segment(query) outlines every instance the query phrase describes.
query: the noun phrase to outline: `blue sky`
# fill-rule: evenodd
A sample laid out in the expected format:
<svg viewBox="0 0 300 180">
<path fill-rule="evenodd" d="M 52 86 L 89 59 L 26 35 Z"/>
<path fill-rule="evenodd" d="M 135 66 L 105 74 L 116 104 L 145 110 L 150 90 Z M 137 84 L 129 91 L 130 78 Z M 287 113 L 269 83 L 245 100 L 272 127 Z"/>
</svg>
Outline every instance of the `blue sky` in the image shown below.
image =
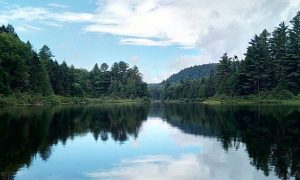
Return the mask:
<svg viewBox="0 0 300 180">
<path fill-rule="evenodd" d="M 271 3 L 267 0 L 246 0 L 242 2 L 235 0 L 222 1 L 214 0 L 208 2 L 204 0 L 109 0 L 67 0 L 55 1 L 45 0 L 41 1 L 33 0 L 0 0 L 0 24 L 12 24 L 23 41 L 29 40 L 37 51 L 44 43 L 49 46 L 59 63 L 64 60 L 69 64 L 90 70 L 94 64 L 106 62 L 110 65 L 114 62 L 123 60 L 131 65 L 137 65 L 144 75 L 144 80 L 148 82 L 159 82 L 176 72 L 186 67 L 218 61 L 220 56 L 225 52 L 242 57 L 248 42 L 256 33 L 260 33 L 265 28 L 271 30 L 281 22 L 292 18 L 300 8 L 300 0 L 275 0 Z"/>
</svg>

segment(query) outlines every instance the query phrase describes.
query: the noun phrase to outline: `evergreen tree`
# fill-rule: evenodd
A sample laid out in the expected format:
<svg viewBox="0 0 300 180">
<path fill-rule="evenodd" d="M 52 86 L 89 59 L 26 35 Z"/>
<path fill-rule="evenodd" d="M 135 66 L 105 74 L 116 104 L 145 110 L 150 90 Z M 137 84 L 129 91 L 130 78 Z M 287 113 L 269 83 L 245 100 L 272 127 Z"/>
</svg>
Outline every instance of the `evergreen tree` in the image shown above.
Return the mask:
<svg viewBox="0 0 300 180">
<path fill-rule="evenodd" d="M 57 61 L 49 60 L 47 63 L 47 68 L 50 80 L 51 85 L 55 94 L 58 95 L 62 95 L 66 94 L 64 92 L 63 82 L 64 83 L 62 78 L 61 77 L 61 71 L 59 63 Z"/>
<path fill-rule="evenodd" d="M 221 59 L 218 66 L 217 67 L 217 75 L 216 75 L 218 87 L 218 93 L 221 94 L 229 94 L 230 90 L 229 89 L 229 83 L 231 70 L 232 58 L 229 58 L 226 52 L 221 58 Z"/>
<path fill-rule="evenodd" d="M 59 66 L 60 72 L 60 79 L 62 80 L 63 94 L 61 94 L 66 96 L 70 95 L 72 81 L 71 83 L 71 77 L 69 68 L 64 60 L 63 63 Z"/>
<path fill-rule="evenodd" d="M 50 49 L 47 45 L 44 45 L 39 51 L 39 58 L 43 61 L 47 61 L 45 62 L 52 60 L 51 58 L 54 57 Z"/>
<path fill-rule="evenodd" d="M 211 97 L 215 95 L 216 91 L 215 79 L 215 75 L 214 71 L 211 71 L 208 79 L 205 91 L 205 97 Z"/>
<path fill-rule="evenodd" d="M 100 71 L 101 72 L 100 76 L 101 76 L 100 82 L 99 86 L 100 84 L 100 92 L 98 92 L 102 95 L 108 95 L 109 87 L 111 83 L 111 77 L 110 72 L 107 71 L 109 67 L 108 66 L 106 63 L 102 63 L 104 64 L 101 64 Z"/>
<path fill-rule="evenodd" d="M 287 84 L 289 88 L 289 90 L 295 93 L 299 93 L 300 89 L 300 12 L 298 12 L 291 22 L 292 26 L 292 27 L 289 31 L 289 43 L 288 47 L 289 51 L 287 65 Z"/>
<path fill-rule="evenodd" d="M 289 58 L 288 55 L 288 34 L 287 36 L 288 25 L 287 27 L 283 21 L 277 28 L 273 31 L 271 41 L 270 39 L 271 54 L 273 63 L 274 71 L 274 81 L 277 83 L 276 86 L 281 89 L 282 88 L 286 88 L 287 68 L 288 68 L 287 63 Z"/>
<path fill-rule="evenodd" d="M 37 54 L 35 53 L 34 52 L 31 65 L 29 73 L 30 75 L 30 81 L 31 91 L 34 93 L 36 93 L 44 95 L 49 95 L 52 93 L 51 90 L 49 78 L 44 63 L 39 59 Z"/>
<path fill-rule="evenodd" d="M 258 54 L 257 53 L 257 58 L 255 62 L 256 66 L 257 87 L 257 91 L 259 94 L 261 90 L 262 91 L 270 90 L 274 87 L 274 83 L 273 76 L 274 78 L 273 70 L 273 66 L 271 56 L 269 41 L 269 37 L 270 35 L 267 30 L 265 30 L 260 34 L 257 46 Z"/>
<path fill-rule="evenodd" d="M 96 63 L 93 69 L 90 74 L 91 86 L 91 95 L 94 97 L 99 97 L 101 94 L 101 72 L 99 68 L 97 63 Z"/>
</svg>

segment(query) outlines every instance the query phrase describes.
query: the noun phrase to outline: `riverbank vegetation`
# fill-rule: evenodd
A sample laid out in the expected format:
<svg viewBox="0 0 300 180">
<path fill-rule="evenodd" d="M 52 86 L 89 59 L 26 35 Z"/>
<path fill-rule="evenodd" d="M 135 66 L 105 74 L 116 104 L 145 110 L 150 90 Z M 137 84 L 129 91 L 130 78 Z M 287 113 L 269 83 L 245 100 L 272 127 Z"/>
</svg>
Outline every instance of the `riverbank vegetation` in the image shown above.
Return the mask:
<svg viewBox="0 0 300 180">
<path fill-rule="evenodd" d="M 197 80 L 187 80 L 175 84 L 165 83 L 161 91 L 163 101 L 177 101 L 179 100 L 188 101 L 225 102 L 240 102 L 244 101 L 253 102 L 299 102 L 300 80 L 300 12 L 299 12 L 290 22 L 289 28 L 283 21 L 271 34 L 267 30 L 263 30 L 261 34 L 255 36 L 249 43 L 250 44 L 245 55 L 245 59 L 241 60 L 236 56 L 229 57 L 226 52 L 222 57 L 217 67 L 216 71 L 211 71 L 210 75 Z"/>
<path fill-rule="evenodd" d="M 72 65 L 68 66 L 66 62 L 59 63 L 54 57 L 49 47 L 45 45 L 37 52 L 34 49 L 29 41 L 25 43 L 20 40 L 12 25 L 3 26 L 0 27 L 0 105 L 23 104 L 54 104 L 68 102 L 68 103 L 77 102 L 118 102 L 122 99 L 127 102 L 127 100 L 134 101 L 147 100 L 149 95 L 147 88 L 147 84 L 142 80 L 142 75 L 136 66 L 131 67 L 126 63 L 122 61 L 114 63 L 110 68 L 105 62 L 100 65 L 96 64 L 91 71 L 76 68 Z"/>
</svg>

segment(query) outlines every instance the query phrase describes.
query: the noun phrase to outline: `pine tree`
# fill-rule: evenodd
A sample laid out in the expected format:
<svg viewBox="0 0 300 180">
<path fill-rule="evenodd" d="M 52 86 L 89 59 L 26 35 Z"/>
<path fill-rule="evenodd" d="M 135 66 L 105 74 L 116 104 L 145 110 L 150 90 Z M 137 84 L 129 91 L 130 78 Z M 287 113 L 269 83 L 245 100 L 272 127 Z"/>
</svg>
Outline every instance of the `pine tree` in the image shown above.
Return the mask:
<svg viewBox="0 0 300 180">
<path fill-rule="evenodd" d="M 64 60 L 63 63 L 59 66 L 60 72 L 60 77 L 63 83 L 62 82 L 63 91 L 63 95 L 67 96 L 70 95 L 71 87 L 71 77 L 69 68 Z"/>
<path fill-rule="evenodd" d="M 285 89 L 286 87 L 287 70 L 288 54 L 288 34 L 287 36 L 288 25 L 287 27 L 283 21 L 277 28 L 273 31 L 271 40 L 270 41 L 271 54 L 273 61 L 272 59 L 274 66 L 274 81 L 276 82 L 276 86 L 281 89 Z"/>
<path fill-rule="evenodd" d="M 245 61 L 242 61 L 241 68 L 237 78 L 237 86 L 239 89 L 239 94 L 244 95 L 253 93 L 258 94 L 262 91 L 266 90 L 271 89 L 273 85 L 271 80 L 273 73 L 273 67 L 272 65 L 268 38 L 269 34 L 265 29 L 259 36 L 255 35 L 254 39 L 250 40 L 250 45 L 247 49 L 246 58 L 245 56 Z"/>
<path fill-rule="evenodd" d="M 91 95 L 94 97 L 99 97 L 101 94 L 101 72 L 99 68 L 97 63 L 96 63 L 93 69 L 90 74 L 91 86 Z"/>
<path fill-rule="evenodd" d="M 109 87 L 111 83 L 111 77 L 110 72 L 107 71 L 109 67 L 108 66 L 106 63 L 102 63 L 100 67 L 100 82 L 99 86 L 100 86 L 99 92 L 100 90 L 99 94 L 103 96 L 108 95 Z"/>
<path fill-rule="evenodd" d="M 18 38 L 18 36 L 16 32 L 15 31 L 14 27 L 10 24 L 8 24 L 5 29 L 6 29 L 6 32 L 11 35 L 17 38 Z"/>
<path fill-rule="evenodd" d="M 255 94 L 257 87 L 257 82 L 259 77 L 257 77 L 256 72 L 256 60 L 258 57 L 258 50 L 257 46 L 259 39 L 259 38 L 256 34 L 253 39 L 249 42 L 250 46 L 247 49 L 247 51 L 245 55 L 245 60 L 241 62 L 241 66 L 240 71 L 238 74 L 238 83 L 239 95 Z"/>
<path fill-rule="evenodd" d="M 47 45 L 44 45 L 39 51 L 39 58 L 43 61 L 50 61 L 52 57 L 54 57 L 50 49 Z"/>
<path fill-rule="evenodd" d="M 32 92 L 44 95 L 49 95 L 52 93 L 49 79 L 48 74 L 45 67 L 44 63 L 39 59 L 37 54 L 35 52 L 33 55 L 32 62 L 30 68 L 30 84 Z"/>
<path fill-rule="evenodd" d="M 54 92 L 57 95 L 64 95 L 64 88 L 63 86 L 64 82 L 61 76 L 61 71 L 59 63 L 56 61 L 50 60 L 49 62 L 48 60 L 47 66 L 50 82 Z"/>
<path fill-rule="evenodd" d="M 269 43 L 269 39 L 270 33 L 266 30 L 265 30 L 260 34 L 257 46 L 258 54 L 256 61 L 256 77 L 258 77 L 257 82 L 257 92 L 271 90 L 273 87 L 274 82 L 273 78 L 274 76 L 273 69 L 273 65 L 271 57 L 270 47 Z"/>
<path fill-rule="evenodd" d="M 215 81 L 215 75 L 214 71 L 211 71 L 206 85 L 205 90 L 205 96 L 206 98 L 214 96 L 216 92 Z"/>
<path fill-rule="evenodd" d="M 218 66 L 217 67 L 216 78 L 218 86 L 218 93 L 221 94 L 229 94 L 229 80 L 230 78 L 232 58 L 229 58 L 226 52 L 221 58 L 221 59 Z"/>
<path fill-rule="evenodd" d="M 300 89 L 300 12 L 298 12 L 298 14 L 294 17 L 292 21 L 291 20 L 292 27 L 289 31 L 289 46 L 288 44 L 289 51 L 287 65 L 287 84 L 289 88 L 289 90 L 295 93 L 299 93 Z"/>
</svg>

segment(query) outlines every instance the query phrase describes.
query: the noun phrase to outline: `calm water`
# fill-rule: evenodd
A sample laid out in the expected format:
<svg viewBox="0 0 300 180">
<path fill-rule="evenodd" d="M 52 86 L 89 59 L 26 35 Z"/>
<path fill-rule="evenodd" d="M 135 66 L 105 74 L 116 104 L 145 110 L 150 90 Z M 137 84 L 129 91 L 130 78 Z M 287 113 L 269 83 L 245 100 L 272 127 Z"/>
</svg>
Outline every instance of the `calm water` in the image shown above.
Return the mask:
<svg viewBox="0 0 300 180">
<path fill-rule="evenodd" d="M 300 179 L 300 107 L 260 106 L 220 106 L 188 105 L 174 105 L 153 104 L 149 105 L 119 105 L 56 107 L 24 107 L 0 109 L 0 179 L 89 179 L 175 179 L 201 179 L 205 180 L 218 179 L 222 180 L 231 179 L 241 180 L 247 179 Z"/>
</svg>

